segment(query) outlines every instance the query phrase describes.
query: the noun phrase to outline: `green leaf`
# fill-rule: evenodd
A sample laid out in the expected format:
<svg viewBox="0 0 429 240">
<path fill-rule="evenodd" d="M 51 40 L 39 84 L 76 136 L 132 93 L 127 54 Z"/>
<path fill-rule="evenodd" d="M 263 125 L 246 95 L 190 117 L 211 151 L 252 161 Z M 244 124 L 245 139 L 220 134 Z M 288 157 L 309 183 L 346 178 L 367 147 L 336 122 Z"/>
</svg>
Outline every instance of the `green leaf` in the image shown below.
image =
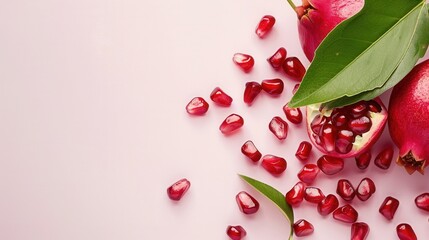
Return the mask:
<svg viewBox="0 0 429 240">
<path fill-rule="evenodd" d="M 293 231 L 294 215 L 292 207 L 287 203 L 283 194 L 274 188 L 264 183 L 249 177 L 242 175 L 239 174 L 240 178 L 241 178 L 258 191 L 263 195 L 273 202 L 282 212 L 289 221 L 290 225 L 290 232 L 289 239 L 291 240 L 293 236 Z"/>
<path fill-rule="evenodd" d="M 366 0 L 364 8 L 356 15 L 338 25 L 325 39 L 316 51 L 315 57 L 304 78 L 299 89 L 289 103 L 291 107 L 295 107 L 318 103 L 329 102 L 339 98 L 353 96 L 376 89 L 382 88 L 391 76 L 399 76 L 411 66 L 415 66 L 409 59 L 408 52 L 419 48 L 414 44 L 427 37 L 426 34 L 417 34 L 416 29 L 423 16 L 427 15 L 425 0 Z M 398 73 L 394 72 L 399 69 Z"/>
</svg>

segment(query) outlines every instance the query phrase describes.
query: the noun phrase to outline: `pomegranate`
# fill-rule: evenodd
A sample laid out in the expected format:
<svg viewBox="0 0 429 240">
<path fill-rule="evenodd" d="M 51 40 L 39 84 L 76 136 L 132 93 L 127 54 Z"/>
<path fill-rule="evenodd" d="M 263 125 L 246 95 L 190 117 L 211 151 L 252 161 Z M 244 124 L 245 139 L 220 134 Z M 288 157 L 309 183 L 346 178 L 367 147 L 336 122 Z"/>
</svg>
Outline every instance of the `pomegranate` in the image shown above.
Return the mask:
<svg viewBox="0 0 429 240">
<path fill-rule="evenodd" d="M 358 198 L 362 201 L 366 201 L 367 200 L 375 193 L 376 189 L 375 183 L 369 178 L 363 178 L 356 189 L 356 194 Z"/>
<path fill-rule="evenodd" d="M 336 191 L 338 195 L 346 201 L 352 201 L 354 198 L 356 194 L 356 190 L 355 189 L 349 180 L 344 179 L 340 179 L 337 184 L 337 188 Z"/>
<path fill-rule="evenodd" d="M 239 115 L 235 114 L 231 114 L 223 121 L 219 128 L 222 133 L 225 134 L 230 134 L 243 126 L 244 122 L 243 118 Z"/>
<path fill-rule="evenodd" d="M 400 240 L 417 240 L 417 237 L 413 229 L 409 224 L 405 223 L 400 223 L 396 228 L 397 234 Z"/>
<path fill-rule="evenodd" d="M 256 199 L 246 192 L 244 191 L 240 191 L 236 196 L 236 201 L 239 208 L 241 212 L 242 212 L 245 214 L 253 214 L 257 212 L 259 208 L 259 203 Z"/>
<path fill-rule="evenodd" d="M 415 203 L 417 207 L 425 211 L 429 211 L 429 193 L 423 193 L 421 194 L 415 198 Z"/>
<path fill-rule="evenodd" d="M 320 202 L 318 204 L 317 209 L 319 213 L 323 216 L 325 216 L 331 213 L 339 207 L 339 203 L 338 199 L 335 195 L 331 194 L 329 194 Z"/>
<path fill-rule="evenodd" d="M 306 70 L 302 63 L 301 62 L 297 57 L 289 57 L 287 58 L 286 58 L 282 65 L 283 70 L 285 74 L 292 78 L 293 80 L 298 81 L 300 82 L 304 76 L 306 72 Z"/>
<path fill-rule="evenodd" d="M 231 240 L 240 240 L 245 237 L 247 233 L 243 227 L 239 225 L 235 226 L 230 226 L 232 225 L 228 226 L 226 232 L 228 236 L 229 236 Z"/>
<path fill-rule="evenodd" d="M 282 173 L 286 170 L 287 166 L 287 163 L 285 159 L 284 158 L 268 154 L 262 157 L 262 161 L 261 166 L 265 169 L 270 173 L 274 175 L 277 175 Z"/>
<path fill-rule="evenodd" d="M 252 160 L 254 162 L 258 162 L 262 156 L 262 155 L 251 140 L 248 140 L 243 144 L 241 148 L 241 152 L 248 158 Z"/>
<path fill-rule="evenodd" d="M 318 204 L 325 199 L 325 196 L 323 192 L 319 188 L 315 187 L 306 187 L 305 192 L 304 199 L 309 202 L 312 203 Z"/>
<path fill-rule="evenodd" d="M 187 110 L 188 114 L 195 115 L 203 115 L 207 112 L 209 108 L 209 104 L 206 102 L 204 98 L 200 97 L 194 97 L 186 106 L 186 112 Z"/>
<path fill-rule="evenodd" d="M 240 53 L 235 53 L 233 57 L 233 62 L 242 69 L 246 73 L 251 71 L 253 67 L 255 62 L 253 57 L 251 55 Z"/>
<path fill-rule="evenodd" d="M 356 222 L 352 224 L 351 229 L 351 240 L 365 240 L 367 237 L 369 233 L 370 229 L 369 230 L 369 225 L 363 222 Z"/>
<path fill-rule="evenodd" d="M 286 193 L 285 198 L 285 199 L 290 205 L 295 206 L 299 206 L 303 200 L 304 198 L 306 186 L 303 182 L 299 182 L 295 184 L 293 188 Z"/>
<path fill-rule="evenodd" d="M 274 116 L 276 117 L 273 117 L 269 124 L 269 130 L 275 135 L 277 139 L 282 140 L 286 139 L 286 138 L 288 134 L 288 126 L 287 122 L 282 119 L 282 118 L 278 116 Z"/>
<path fill-rule="evenodd" d="M 307 128 L 309 136 L 314 146 L 324 154 L 335 157 L 344 158 L 354 157 L 370 149 L 380 136 L 387 121 L 387 111 L 380 99 L 376 98 L 375 100 L 363 101 L 347 106 L 336 108 L 330 110 L 314 105 L 307 106 Z"/>
<path fill-rule="evenodd" d="M 217 104 L 221 106 L 228 107 L 230 106 L 233 100 L 232 98 L 221 89 L 218 87 L 216 87 L 212 92 L 210 95 L 211 100 Z"/>
<path fill-rule="evenodd" d="M 167 192 L 168 196 L 171 200 L 178 201 L 181 199 L 188 190 L 190 187 L 190 183 L 186 178 L 182 178 L 184 179 L 181 179 L 176 182 L 167 189 Z"/>
<path fill-rule="evenodd" d="M 251 105 L 255 99 L 259 94 L 262 90 L 262 86 L 257 82 L 253 82 L 248 82 L 245 84 L 245 88 L 243 96 L 243 101 L 249 105 Z"/>
<path fill-rule="evenodd" d="M 358 217 L 358 213 L 351 205 L 347 204 L 337 209 L 333 212 L 333 218 L 340 221 L 347 223 L 353 223 L 357 221 Z"/>
<path fill-rule="evenodd" d="M 312 224 L 304 219 L 299 219 L 301 220 L 296 221 L 293 226 L 294 232 L 297 237 L 307 236 L 313 233 L 314 232 L 314 228 Z"/>
<path fill-rule="evenodd" d="M 312 147 L 311 143 L 307 142 L 308 141 L 304 141 L 302 142 L 301 142 L 295 154 L 295 155 L 300 161 L 304 161 L 308 160 L 309 156 L 310 156 Z"/>
<path fill-rule="evenodd" d="M 380 207 L 379 210 L 379 211 L 386 219 L 391 220 L 392 220 L 399 206 L 399 201 L 396 199 L 390 196 L 388 196 L 383 202 Z"/>
<path fill-rule="evenodd" d="M 292 108 L 287 105 L 289 104 L 285 104 L 283 107 L 283 110 L 285 114 L 287 119 L 291 122 L 295 124 L 299 124 L 301 123 L 303 118 L 302 113 L 300 109 L 301 108 Z"/>
<path fill-rule="evenodd" d="M 263 90 L 269 94 L 272 95 L 278 95 L 282 93 L 284 88 L 284 84 L 282 80 L 278 78 L 274 78 L 276 79 L 267 79 L 262 81 L 261 85 Z"/>
<path fill-rule="evenodd" d="M 263 38 L 270 32 L 274 25 L 276 21 L 274 17 L 270 15 L 264 15 L 258 24 L 255 30 L 256 35 L 260 38 Z"/>
<path fill-rule="evenodd" d="M 271 57 L 267 59 L 267 60 L 274 69 L 280 69 L 287 56 L 287 51 L 285 48 L 281 47 L 271 56 Z"/>
<path fill-rule="evenodd" d="M 324 155 L 318 159 L 317 164 L 321 171 L 327 175 L 333 175 L 338 173 L 343 170 L 344 166 L 344 160 L 340 158 L 332 157 Z"/>
<path fill-rule="evenodd" d="M 389 115 L 389 131 L 392 139 L 399 149 L 399 157 L 397 160 L 397 164 L 404 166 L 408 173 L 414 173 L 416 170 L 423 174 L 425 168 L 429 163 L 429 131 L 429 125 L 427 120 L 429 117 L 429 59 L 415 66 L 413 70 L 398 84 L 393 89 L 390 98 L 389 110 L 391 111 Z"/>
<path fill-rule="evenodd" d="M 319 167 L 317 165 L 313 164 L 305 164 L 301 170 L 299 171 L 297 175 L 300 180 L 305 183 L 310 184 L 315 180 L 320 171 Z"/>
</svg>

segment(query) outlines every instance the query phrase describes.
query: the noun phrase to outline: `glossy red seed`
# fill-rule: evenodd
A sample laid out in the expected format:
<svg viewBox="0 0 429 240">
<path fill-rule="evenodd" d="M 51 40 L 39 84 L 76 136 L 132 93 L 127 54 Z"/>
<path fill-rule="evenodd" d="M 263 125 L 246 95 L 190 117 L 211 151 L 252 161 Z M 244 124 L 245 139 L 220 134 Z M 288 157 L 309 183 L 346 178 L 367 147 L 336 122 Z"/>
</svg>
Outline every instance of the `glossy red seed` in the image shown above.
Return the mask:
<svg viewBox="0 0 429 240">
<path fill-rule="evenodd" d="M 371 151 L 369 150 L 356 157 L 355 158 L 357 167 L 362 170 L 366 169 L 369 165 L 371 160 Z"/>
<path fill-rule="evenodd" d="M 251 105 L 257 96 L 258 96 L 262 89 L 262 87 L 259 83 L 255 82 L 247 82 L 245 85 L 245 89 L 243 97 L 244 102 L 250 105 Z"/>
<path fill-rule="evenodd" d="M 283 110 L 285 114 L 287 119 L 291 122 L 295 124 L 298 124 L 302 122 L 303 118 L 302 112 L 301 112 L 300 108 L 292 108 L 287 105 L 289 104 L 285 104 L 283 107 Z"/>
<path fill-rule="evenodd" d="M 331 213 L 339 207 L 339 203 L 338 199 L 335 195 L 331 194 L 329 194 L 320 202 L 318 204 L 317 209 L 319 213 L 323 216 L 329 215 Z"/>
<path fill-rule="evenodd" d="M 188 190 L 190 187 L 190 182 L 185 178 L 183 178 L 176 182 L 168 188 L 167 189 L 167 193 L 168 197 L 172 200 L 179 201 L 184 195 Z"/>
<path fill-rule="evenodd" d="M 356 103 L 351 106 L 350 105 L 351 110 L 351 114 L 354 118 L 358 118 L 362 116 L 368 112 L 366 111 L 368 111 L 366 102 L 362 101 Z"/>
<path fill-rule="evenodd" d="M 421 194 L 415 198 L 415 203 L 417 207 L 423 210 L 428 211 L 429 211 L 429 193 L 423 193 Z"/>
<path fill-rule="evenodd" d="M 375 165 L 380 168 L 384 170 L 386 170 L 390 167 L 392 160 L 394 151 L 392 146 L 388 146 L 388 147 L 382 150 L 376 157 L 374 161 Z"/>
<path fill-rule="evenodd" d="M 253 67 L 255 62 L 253 57 L 251 55 L 240 53 L 235 53 L 233 57 L 233 62 L 239 66 L 244 72 L 250 72 L 250 71 Z"/>
<path fill-rule="evenodd" d="M 375 100 L 371 100 L 367 102 L 368 110 L 375 113 L 378 113 L 382 111 L 382 108 L 379 103 L 378 104 Z"/>
<path fill-rule="evenodd" d="M 306 70 L 305 68 L 299 59 L 295 57 L 287 57 L 283 63 L 282 67 L 286 75 L 287 75 L 292 78 L 292 79 L 297 81 L 301 81 L 304 76 L 306 72 Z"/>
<path fill-rule="evenodd" d="M 282 93 L 284 88 L 284 84 L 282 80 L 278 78 L 274 78 L 276 79 L 269 79 L 263 80 L 261 85 L 263 90 L 269 94 L 272 95 L 278 95 Z"/>
<path fill-rule="evenodd" d="M 346 201 L 352 201 L 354 198 L 356 194 L 355 190 L 353 186 L 349 180 L 344 179 L 340 179 L 337 184 L 337 188 L 336 191 L 338 195 Z"/>
<path fill-rule="evenodd" d="M 371 128 L 372 124 L 371 119 L 366 116 L 361 116 L 361 117 L 354 119 L 351 120 L 348 124 L 349 129 L 354 133 L 358 135 L 361 134 L 368 132 Z"/>
<path fill-rule="evenodd" d="M 308 160 L 309 157 L 311 153 L 312 147 L 311 143 L 306 141 L 302 141 L 304 142 L 301 142 L 295 154 L 295 155 L 300 161 L 304 161 Z"/>
<path fill-rule="evenodd" d="M 298 91 L 300 84 L 295 84 L 294 89 L 293 87 L 292 93 L 294 94 Z"/>
<path fill-rule="evenodd" d="M 233 100 L 231 97 L 218 87 L 217 87 L 211 92 L 210 96 L 211 100 L 221 106 L 230 106 Z"/>
<path fill-rule="evenodd" d="M 363 201 L 365 201 L 369 199 L 376 190 L 376 188 L 374 182 L 369 178 L 365 178 L 363 179 L 362 179 L 358 186 L 356 190 L 356 194 L 359 199 Z"/>
<path fill-rule="evenodd" d="M 379 211 L 386 219 L 391 220 L 393 219 L 396 212 L 399 206 L 399 201 L 396 199 L 390 196 L 388 196 L 383 202 L 380 207 L 379 210 Z"/>
<path fill-rule="evenodd" d="M 417 237 L 413 229 L 410 225 L 405 223 L 400 223 L 396 228 L 397 234 L 400 240 L 417 240 Z"/>
<path fill-rule="evenodd" d="M 285 140 L 288 134 L 288 123 L 286 122 L 278 116 L 276 116 L 270 121 L 269 126 L 269 130 L 280 140 Z"/>
<path fill-rule="evenodd" d="M 333 125 L 338 128 L 345 126 L 347 126 L 348 120 L 347 116 L 344 114 L 339 112 L 337 113 L 332 115 L 331 120 Z"/>
<path fill-rule="evenodd" d="M 286 58 L 287 54 L 287 52 L 285 48 L 281 47 L 269 58 L 267 60 L 274 69 L 279 69 L 282 65 Z"/>
<path fill-rule="evenodd" d="M 305 192 L 304 199 L 309 202 L 312 203 L 318 204 L 319 203 L 325 198 L 325 196 L 322 191 L 318 188 L 314 187 L 306 187 Z"/>
<path fill-rule="evenodd" d="M 355 136 L 353 132 L 345 129 L 343 129 L 339 131 L 336 137 L 335 144 L 335 150 L 340 153 L 345 154 L 351 151 L 353 147 L 353 143 L 355 142 Z"/>
<path fill-rule="evenodd" d="M 293 206 L 299 206 L 303 200 L 304 198 L 306 185 L 302 182 L 298 182 L 293 186 L 291 190 L 288 191 L 285 196 L 286 202 Z"/>
<path fill-rule="evenodd" d="M 195 97 L 187 104 L 186 109 L 187 112 L 192 115 L 202 115 L 206 113 L 208 111 L 209 105 L 202 97 Z"/>
<path fill-rule="evenodd" d="M 307 236 L 313 233 L 314 232 L 314 228 L 312 224 L 309 222 L 303 219 L 299 219 L 301 220 L 296 221 L 293 226 L 294 232 L 297 237 Z"/>
<path fill-rule="evenodd" d="M 243 126 L 244 122 L 243 118 L 240 116 L 236 114 L 231 114 L 226 118 L 220 126 L 220 131 L 224 134 L 229 134 L 235 131 Z"/>
<path fill-rule="evenodd" d="M 310 184 L 315 180 L 320 171 L 319 167 L 317 165 L 313 164 L 305 164 L 298 174 L 297 175 L 300 180 L 305 183 Z"/>
<path fill-rule="evenodd" d="M 261 162 L 262 167 L 268 171 L 270 173 L 274 175 L 277 175 L 282 173 L 286 170 L 287 166 L 287 163 L 285 159 L 284 158 L 272 155 L 265 155 L 262 159 L 262 164 Z"/>
<path fill-rule="evenodd" d="M 338 173 L 343 170 L 344 166 L 344 160 L 340 158 L 324 155 L 318 159 L 317 164 L 321 171 L 327 175 L 333 175 Z"/>
<path fill-rule="evenodd" d="M 333 212 L 333 218 L 340 221 L 347 223 L 352 223 L 356 222 L 358 217 L 358 213 L 351 205 L 347 204 L 337 209 Z"/>
<path fill-rule="evenodd" d="M 259 202 L 249 194 L 243 190 L 236 195 L 236 201 L 239 208 L 241 212 L 242 212 L 245 214 L 253 214 L 257 212 L 259 208 Z"/>
<path fill-rule="evenodd" d="M 254 162 L 255 162 L 259 161 L 262 155 L 256 147 L 252 141 L 248 140 L 242 145 L 241 150 L 241 151 L 243 154 Z"/>
<path fill-rule="evenodd" d="M 239 225 L 235 226 L 228 226 L 226 232 L 228 236 L 229 236 L 231 240 L 240 240 L 245 237 L 247 233 L 243 227 Z"/>
<path fill-rule="evenodd" d="M 322 131 L 321 138 L 321 142 L 324 148 L 327 152 L 331 152 L 335 150 L 335 130 L 332 124 L 326 123 L 328 124 L 324 124 L 321 130 Z"/>
<path fill-rule="evenodd" d="M 273 27 L 276 21 L 274 17 L 270 15 L 264 15 L 258 24 L 255 30 L 256 35 L 260 38 L 264 38 Z"/>
<path fill-rule="evenodd" d="M 351 229 L 351 240 L 364 240 L 366 239 L 368 235 L 370 230 L 369 225 L 363 222 L 356 222 L 352 224 Z"/>
<path fill-rule="evenodd" d="M 312 130 L 315 134 L 319 135 L 321 129 L 323 125 L 327 122 L 327 118 L 322 115 L 319 114 L 313 119 L 310 125 L 310 126 Z"/>
</svg>

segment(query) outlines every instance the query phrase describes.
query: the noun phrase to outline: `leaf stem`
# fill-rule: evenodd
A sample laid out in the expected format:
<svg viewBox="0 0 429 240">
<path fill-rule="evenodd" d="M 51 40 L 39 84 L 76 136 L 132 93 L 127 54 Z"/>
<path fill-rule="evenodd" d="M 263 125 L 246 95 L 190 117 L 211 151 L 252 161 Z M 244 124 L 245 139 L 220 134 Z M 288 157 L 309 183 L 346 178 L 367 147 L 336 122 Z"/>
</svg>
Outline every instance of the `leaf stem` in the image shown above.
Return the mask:
<svg viewBox="0 0 429 240">
<path fill-rule="evenodd" d="M 294 10 L 295 12 L 296 10 L 296 6 L 292 0 L 287 0 L 287 1 L 289 4 Z"/>
</svg>

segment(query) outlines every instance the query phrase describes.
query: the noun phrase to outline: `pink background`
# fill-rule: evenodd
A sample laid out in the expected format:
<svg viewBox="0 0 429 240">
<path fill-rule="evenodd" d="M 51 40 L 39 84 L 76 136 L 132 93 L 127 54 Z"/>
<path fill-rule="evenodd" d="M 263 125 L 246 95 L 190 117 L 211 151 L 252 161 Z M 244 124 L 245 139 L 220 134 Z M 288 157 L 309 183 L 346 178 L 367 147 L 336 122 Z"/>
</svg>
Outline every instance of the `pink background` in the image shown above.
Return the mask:
<svg viewBox="0 0 429 240">
<path fill-rule="evenodd" d="M 296 173 L 303 166 L 293 157 L 299 142 L 307 138 L 304 126 L 290 126 L 289 137 L 281 143 L 268 131 L 268 123 L 275 114 L 284 117 L 281 108 L 290 98 L 294 82 L 270 68 L 265 59 L 282 46 L 286 47 L 290 56 L 297 56 L 308 65 L 299 45 L 295 14 L 284 0 L 151 1 L 87 0 L 17 0 L 3 2 L 0 11 L 0 238 L 7 240 L 164 239 L 228 239 L 224 231 L 229 224 L 240 224 L 248 231 L 247 239 L 286 239 L 289 231 L 288 224 L 276 207 L 241 181 L 236 173 L 242 173 L 266 182 L 286 193 L 297 180 Z M 396 239 L 395 226 L 403 221 L 412 224 L 420 239 L 428 239 L 428 215 L 414 207 L 414 196 L 429 190 L 428 177 L 417 174 L 410 176 L 394 164 L 388 171 L 382 171 L 372 164 L 367 171 L 358 171 L 353 160 L 346 161 L 346 170 L 334 177 L 320 176 L 315 183 L 326 193 L 334 193 L 337 179 L 346 178 L 357 184 L 364 177 L 370 176 L 377 184 L 377 193 L 364 204 L 357 199 L 352 203 L 360 213 L 359 221 L 366 221 L 372 229 L 368 239 Z M 349 239 L 350 227 L 329 217 L 321 218 L 313 205 L 305 203 L 295 212 L 296 219 L 304 218 L 315 224 L 315 233 L 305 239 Z M 289 163 L 287 171 L 280 177 L 273 177 L 260 166 L 249 163 L 240 152 L 241 145 L 248 139 L 252 140 L 263 153 L 284 156 Z M 231 108 L 220 108 L 210 102 L 209 112 L 203 117 L 189 117 L 183 108 L 193 96 L 204 96 L 208 101 L 211 90 L 218 85 L 235 99 Z M 274 98 L 261 94 L 250 108 L 242 102 L 244 82 L 280 77 L 287 83 L 282 97 Z M 234 197 L 240 190 L 246 190 L 261 202 L 260 212 L 252 216 L 246 216 L 239 212 Z M 217 127 L 232 112 L 243 115 L 246 124 L 241 131 L 229 137 L 222 136 Z M 166 188 L 181 177 L 187 177 L 193 184 L 186 196 L 178 203 L 170 201 L 166 194 Z M 388 194 L 398 198 L 402 203 L 393 221 L 387 221 L 378 212 L 378 207 Z M 276 26 L 266 39 L 261 40 L 253 33 L 257 22 L 265 13 L 277 17 Z M 230 60 L 235 52 L 251 53 L 257 61 L 251 74 L 243 74 Z M 389 139 L 387 130 L 374 149 L 374 156 Z M 314 152 L 311 162 L 315 161 L 320 153 Z M 389 95 L 383 95 L 386 104 Z"/>
</svg>

